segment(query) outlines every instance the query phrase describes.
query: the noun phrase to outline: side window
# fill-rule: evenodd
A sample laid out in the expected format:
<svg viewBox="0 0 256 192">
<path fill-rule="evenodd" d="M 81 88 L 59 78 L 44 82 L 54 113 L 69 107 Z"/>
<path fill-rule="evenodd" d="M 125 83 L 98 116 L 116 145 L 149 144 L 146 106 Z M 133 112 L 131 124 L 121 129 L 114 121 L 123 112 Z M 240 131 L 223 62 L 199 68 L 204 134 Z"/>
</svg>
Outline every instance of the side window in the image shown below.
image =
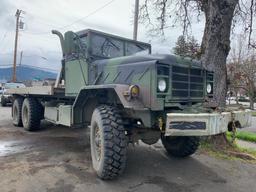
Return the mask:
<svg viewBox="0 0 256 192">
<path fill-rule="evenodd" d="M 83 36 L 85 37 L 80 38 L 80 42 L 81 44 L 80 45 L 83 51 L 86 51 L 88 47 L 87 38 L 87 36 Z"/>
<path fill-rule="evenodd" d="M 80 39 L 77 35 L 75 38 L 74 36 L 75 51 L 77 53 L 81 53 L 83 54 L 87 52 L 88 47 L 88 43 L 87 38 L 88 40 L 87 36 L 80 37 Z"/>
</svg>

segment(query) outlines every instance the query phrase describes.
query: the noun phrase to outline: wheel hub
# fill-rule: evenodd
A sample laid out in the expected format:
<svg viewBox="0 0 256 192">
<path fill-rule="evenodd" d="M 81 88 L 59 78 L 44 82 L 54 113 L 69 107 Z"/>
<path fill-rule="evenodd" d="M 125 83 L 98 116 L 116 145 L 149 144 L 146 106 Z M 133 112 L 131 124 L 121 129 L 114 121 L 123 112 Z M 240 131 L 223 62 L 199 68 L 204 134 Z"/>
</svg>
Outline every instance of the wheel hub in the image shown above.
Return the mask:
<svg viewBox="0 0 256 192">
<path fill-rule="evenodd" d="M 96 159 L 99 161 L 101 158 L 101 138 L 100 131 L 98 125 L 96 125 L 95 130 L 95 134 L 94 136 L 95 140 L 94 144 L 95 142 L 96 155 Z"/>
<path fill-rule="evenodd" d="M 13 114 L 13 118 L 16 122 L 18 118 L 17 115 L 18 117 L 18 112 L 17 107 L 14 107 Z"/>
<path fill-rule="evenodd" d="M 23 114 L 23 120 L 26 125 L 28 121 L 28 111 L 27 107 L 24 107 Z"/>
</svg>

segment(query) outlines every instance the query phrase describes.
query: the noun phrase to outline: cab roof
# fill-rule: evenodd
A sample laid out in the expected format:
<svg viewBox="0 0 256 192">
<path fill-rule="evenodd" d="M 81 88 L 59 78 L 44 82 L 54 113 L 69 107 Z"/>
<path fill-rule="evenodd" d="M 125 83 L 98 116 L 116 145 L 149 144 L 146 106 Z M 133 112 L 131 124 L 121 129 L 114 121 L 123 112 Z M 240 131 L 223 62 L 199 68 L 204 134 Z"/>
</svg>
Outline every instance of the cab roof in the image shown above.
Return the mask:
<svg viewBox="0 0 256 192">
<path fill-rule="evenodd" d="M 81 37 L 87 34 L 91 34 L 90 33 L 101 35 L 104 36 L 108 36 L 113 38 L 118 39 L 125 41 L 130 42 L 141 44 L 143 44 L 145 46 L 149 47 L 151 53 L 151 44 L 139 41 L 134 40 L 127 38 L 116 35 L 111 34 L 96 30 L 92 29 L 84 29 L 86 30 L 82 30 L 75 33 Z"/>
</svg>

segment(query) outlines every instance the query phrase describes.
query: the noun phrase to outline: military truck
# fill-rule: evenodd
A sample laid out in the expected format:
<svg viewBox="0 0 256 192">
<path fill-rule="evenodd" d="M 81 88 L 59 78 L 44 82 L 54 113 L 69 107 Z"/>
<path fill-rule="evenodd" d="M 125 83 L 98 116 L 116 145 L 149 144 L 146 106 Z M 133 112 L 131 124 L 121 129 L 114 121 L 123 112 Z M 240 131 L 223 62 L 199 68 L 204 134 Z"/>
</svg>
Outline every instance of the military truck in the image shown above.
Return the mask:
<svg viewBox="0 0 256 192">
<path fill-rule="evenodd" d="M 135 143 L 140 140 L 145 143 L 151 145 L 161 140 L 164 147 L 170 155 L 178 157 L 186 157 L 193 154 L 198 149 L 200 136 L 207 136 L 222 133 L 234 124 L 242 127 L 250 124 L 251 119 L 250 112 L 246 110 L 230 112 L 216 110 L 216 106 L 204 106 L 205 102 L 211 100 L 214 92 L 213 87 L 214 73 L 203 68 L 200 62 L 185 59 L 170 55 L 151 54 L 151 45 L 149 44 L 89 29 L 78 32 L 67 31 L 64 35 L 57 31 L 51 31 L 59 37 L 63 55 L 61 70 L 54 86 L 49 86 L 13 89 L 8 91 L 13 95 L 14 99 L 12 110 L 13 124 L 17 126 L 23 126 L 26 131 L 34 131 L 40 128 L 40 121 L 44 119 L 55 124 L 63 125 L 75 128 L 80 127 L 90 128 L 90 140 L 92 163 L 97 175 L 103 179 L 113 179 L 123 172 L 126 166 L 127 148 L 128 143 Z"/>
</svg>

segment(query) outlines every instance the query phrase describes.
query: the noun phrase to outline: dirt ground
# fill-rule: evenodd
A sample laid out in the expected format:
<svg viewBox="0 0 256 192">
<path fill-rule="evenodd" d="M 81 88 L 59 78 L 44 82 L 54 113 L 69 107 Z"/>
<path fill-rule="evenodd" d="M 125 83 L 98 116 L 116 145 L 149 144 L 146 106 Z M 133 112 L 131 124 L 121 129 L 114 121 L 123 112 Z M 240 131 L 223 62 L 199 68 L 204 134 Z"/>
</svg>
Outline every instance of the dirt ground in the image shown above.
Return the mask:
<svg viewBox="0 0 256 192">
<path fill-rule="evenodd" d="M 41 130 L 36 132 L 31 133 L 25 132 L 22 128 L 14 127 L 11 122 L 10 107 L 4 108 L 0 107 L 0 192 L 85 192 L 147 192 L 213 192 L 217 191 L 226 192 L 256 192 L 256 165 L 237 161 L 218 159 L 202 154 L 198 153 L 189 158 L 183 159 L 169 158 L 160 144 L 152 146 L 142 145 L 129 147 L 127 167 L 125 172 L 119 179 L 112 181 L 103 181 L 97 178 L 91 167 L 90 150 L 88 142 L 87 129 L 71 129 L 67 127 L 55 126 L 44 122 Z"/>
</svg>

